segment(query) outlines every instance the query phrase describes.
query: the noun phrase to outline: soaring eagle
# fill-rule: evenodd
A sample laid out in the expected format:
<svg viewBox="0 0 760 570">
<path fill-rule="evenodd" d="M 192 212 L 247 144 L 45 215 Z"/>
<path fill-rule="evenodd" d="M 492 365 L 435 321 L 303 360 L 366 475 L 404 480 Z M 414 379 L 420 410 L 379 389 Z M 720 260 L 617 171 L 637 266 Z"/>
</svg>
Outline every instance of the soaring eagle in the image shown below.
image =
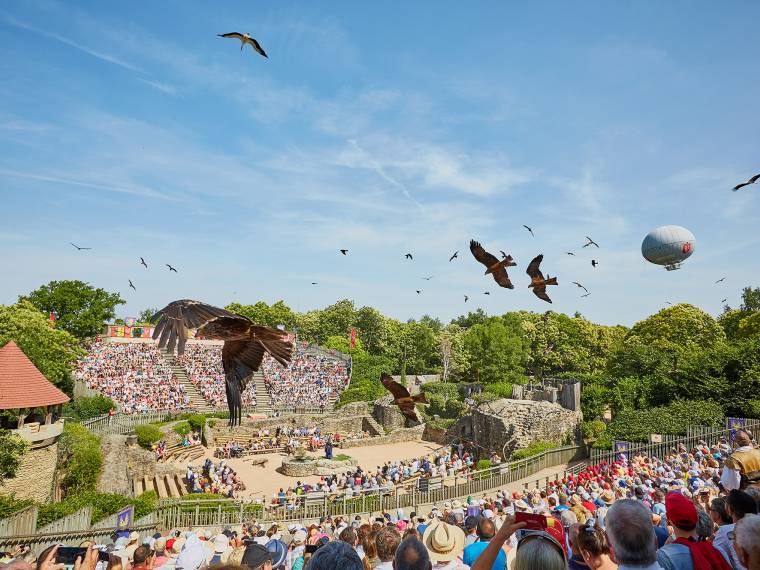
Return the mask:
<svg viewBox="0 0 760 570">
<path fill-rule="evenodd" d="M 242 410 L 241 396 L 249 381 L 251 373 L 258 369 L 266 352 L 285 367 L 290 362 L 293 348 L 284 331 L 256 325 L 246 317 L 197 301 L 184 299 L 172 302 L 153 316 L 153 321 L 157 323 L 152 339 L 159 339 L 159 347 L 164 348 L 173 353 L 176 346 L 178 355 L 184 353 L 188 329 L 197 329 L 196 335 L 206 339 L 225 340 L 222 350 L 222 361 L 225 378 L 226 397 L 230 414 L 230 426 L 240 425 Z"/>
<path fill-rule="evenodd" d="M 474 258 L 486 267 L 485 275 L 492 274 L 493 278 L 501 287 L 513 289 L 514 286 L 508 276 L 507 267 L 516 265 L 511 256 L 507 255 L 501 260 L 497 259 L 494 255 L 484 250 L 480 243 L 472 239 L 469 246 Z"/>
<path fill-rule="evenodd" d="M 381 377 L 381 381 L 385 388 L 393 395 L 394 399 L 393 403 L 398 406 L 403 415 L 415 422 L 419 423 L 419 419 L 416 413 L 415 406 L 418 403 L 428 403 L 424 393 L 422 393 L 411 396 L 406 387 L 395 381 L 389 376 L 384 373 Z"/>
<path fill-rule="evenodd" d="M 533 289 L 533 292 L 537 297 L 550 303 L 553 303 L 546 292 L 546 285 L 558 285 L 557 277 L 545 278 L 539 268 L 540 265 L 543 259 L 543 254 L 537 256 L 532 260 L 527 269 L 526 272 L 531 278 L 531 283 L 528 287 Z"/>
<path fill-rule="evenodd" d="M 246 43 L 251 45 L 255 51 L 264 57 L 268 59 L 268 56 L 257 40 L 251 37 L 251 35 L 247 33 L 243 34 L 236 32 L 231 32 L 233 33 L 218 34 L 219 38 L 220 37 L 231 39 L 237 39 L 241 41 L 241 52 Z"/>
</svg>

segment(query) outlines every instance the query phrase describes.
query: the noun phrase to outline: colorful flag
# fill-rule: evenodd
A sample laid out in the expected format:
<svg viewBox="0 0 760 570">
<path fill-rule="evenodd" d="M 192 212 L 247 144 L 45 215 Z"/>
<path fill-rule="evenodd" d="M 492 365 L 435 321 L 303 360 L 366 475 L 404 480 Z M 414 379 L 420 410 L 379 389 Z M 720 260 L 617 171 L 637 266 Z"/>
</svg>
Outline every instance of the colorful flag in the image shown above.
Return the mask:
<svg viewBox="0 0 760 570">
<path fill-rule="evenodd" d="M 355 328 L 351 328 L 350 339 L 350 348 L 355 348 L 356 344 L 356 335 L 357 333 Z"/>
</svg>

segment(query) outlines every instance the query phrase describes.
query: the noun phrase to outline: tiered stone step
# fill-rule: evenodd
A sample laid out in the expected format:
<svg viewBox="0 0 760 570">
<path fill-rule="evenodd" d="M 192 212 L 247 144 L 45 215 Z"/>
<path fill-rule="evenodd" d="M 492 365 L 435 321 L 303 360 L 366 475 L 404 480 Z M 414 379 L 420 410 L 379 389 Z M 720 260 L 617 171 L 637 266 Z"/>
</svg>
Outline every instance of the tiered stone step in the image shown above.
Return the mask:
<svg viewBox="0 0 760 570">
<path fill-rule="evenodd" d="M 196 444 L 188 446 L 183 446 L 178 444 L 166 448 L 163 456 L 161 459 L 162 462 L 176 461 L 177 462 L 184 463 L 191 462 L 196 459 L 203 456 L 204 452 L 204 447 L 200 444 Z"/>
<path fill-rule="evenodd" d="M 263 414 L 270 416 L 273 414 L 273 410 L 271 406 L 269 395 L 264 380 L 263 372 L 261 370 L 254 372 L 251 381 L 255 383 L 256 403 L 256 413 Z"/>
<path fill-rule="evenodd" d="M 135 477 L 133 480 L 133 486 L 134 496 L 137 497 L 148 491 L 155 491 L 159 498 L 178 498 L 188 493 L 187 486 L 183 478 L 178 474 L 166 474 L 162 476 L 157 475 L 151 479 L 147 476 L 141 478 Z"/>
</svg>

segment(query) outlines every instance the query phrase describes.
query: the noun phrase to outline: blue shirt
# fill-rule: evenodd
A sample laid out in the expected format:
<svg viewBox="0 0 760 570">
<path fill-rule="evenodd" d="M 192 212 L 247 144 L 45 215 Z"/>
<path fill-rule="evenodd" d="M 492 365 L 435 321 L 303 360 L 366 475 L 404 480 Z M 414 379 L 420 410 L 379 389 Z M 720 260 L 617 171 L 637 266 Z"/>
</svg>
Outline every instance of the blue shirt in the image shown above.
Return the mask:
<svg viewBox="0 0 760 570">
<path fill-rule="evenodd" d="M 478 541 L 466 547 L 463 554 L 463 563 L 469 566 L 473 565 L 477 559 L 487 547 L 489 543 L 486 541 Z M 503 570 L 506 566 L 506 556 L 503 550 L 501 548 L 492 567 L 492 570 Z"/>
</svg>

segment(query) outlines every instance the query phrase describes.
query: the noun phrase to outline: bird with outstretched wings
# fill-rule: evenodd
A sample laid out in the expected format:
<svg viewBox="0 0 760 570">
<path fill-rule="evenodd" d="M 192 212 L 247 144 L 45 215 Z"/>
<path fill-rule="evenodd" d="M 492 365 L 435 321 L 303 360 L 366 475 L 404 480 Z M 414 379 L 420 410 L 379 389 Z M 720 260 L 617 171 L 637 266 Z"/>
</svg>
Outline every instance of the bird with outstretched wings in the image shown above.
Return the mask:
<svg viewBox="0 0 760 570">
<path fill-rule="evenodd" d="M 755 175 L 750 178 L 745 182 L 737 184 L 733 189 L 733 191 L 737 191 L 743 187 L 746 186 L 756 183 L 760 178 L 760 174 L 756 174 L 758 175 Z"/>
<path fill-rule="evenodd" d="M 419 419 L 416 413 L 415 406 L 419 403 L 428 403 L 424 393 L 417 394 L 413 396 L 409 393 L 408 389 L 401 384 L 393 380 L 391 376 L 384 374 L 380 377 L 383 385 L 392 395 L 394 399 L 393 404 L 397 405 L 404 416 L 413 421 L 419 423 Z"/>
<path fill-rule="evenodd" d="M 480 243 L 472 239 L 470 245 L 470 249 L 475 259 L 486 267 L 485 275 L 491 274 L 499 286 L 510 289 L 514 289 L 514 286 L 509 278 L 507 271 L 508 266 L 517 266 L 510 255 L 505 256 L 502 260 L 497 259 L 494 255 L 484 250 Z"/>
<path fill-rule="evenodd" d="M 458 258 L 458 251 L 455 251 L 453 255 L 449 258 L 449 262 L 453 261 L 453 259 Z"/>
<path fill-rule="evenodd" d="M 268 59 L 268 56 L 257 40 L 253 38 L 250 34 L 243 34 L 236 32 L 231 32 L 233 33 L 219 34 L 217 36 L 230 39 L 237 39 L 241 41 L 241 51 L 246 44 L 250 44 L 254 50 L 264 57 Z"/>
<path fill-rule="evenodd" d="M 284 331 L 255 325 L 249 318 L 197 301 L 185 299 L 172 302 L 153 316 L 153 321 L 157 323 L 152 337 L 159 340 L 159 347 L 173 353 L 176 347 L 178 355 L 184 353 L 189 330 L 195 329 L 198 337 L 215 340 L 223 340 L 222 359 L 228 408 L 230 412 L 230 426 L 239 425 L 241 421 L 242 409 L 242 393 L 250 380 L 251 374 L 259 369 L 265 353 L 269 354 L 284 367 L 291 361 L 293 345 Z"/>
<path fill-rule="evenodd" d="M 531 283 L 528 287 L 533 289 L 533 293 L 539 298 L 547 302 L 552 303 L 552 301 L 546 292 L 547 285 L 558 285 L 557 278 L 555 277 L 551 277 L 544 278 L 543 274 L 540 270 L 540 265 L 543 259 L 543 254 L 540 254 L 533 259 L 525 272 L 531 277 Z"/>
<path fill-rule="evenodd" d="M 578 282 L 572 281 L 572 284 L 574 284 L 578 287 L 584 289 L 584 291 L 588 292 L 588 289 L 583 285 Z"/>
</svg>

